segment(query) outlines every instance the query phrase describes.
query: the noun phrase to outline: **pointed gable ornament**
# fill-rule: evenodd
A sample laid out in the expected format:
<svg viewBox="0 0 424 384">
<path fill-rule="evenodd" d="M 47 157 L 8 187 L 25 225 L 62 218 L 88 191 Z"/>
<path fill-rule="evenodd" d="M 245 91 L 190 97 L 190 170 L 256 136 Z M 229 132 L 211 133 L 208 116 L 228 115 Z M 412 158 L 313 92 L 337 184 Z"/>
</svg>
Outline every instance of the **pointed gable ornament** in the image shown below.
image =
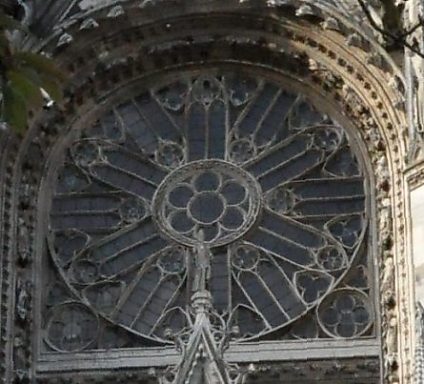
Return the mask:
<svg viewBox="0 0 424 384">
<path fill-rule="evenodd" d="M 226 329 L 226 325 L 222 318 L 213 311 L 212 296 L 207 286 L 210 275 L 210 260 L 212 255 L 204 239 L 204 234 L 201 229 L 197 235 L 199 242 L 193 249 L 194 267 L 193 294 L 191 298 L 191 307 L 194 317 L 194 321 L 189 332 L 188 341 L 184 343 L 179 336 L 175 337 L 177 348 L 181 353 L 181 361 L 174 369 L 175 374 L 172 380 L 164 377 L 160 380 L 160 384 L 241 384 L 242 374 L 230 375 L 230 371 L 235 369 L 225 362 L 223 355 L 228 346 L 228 342 L 231 335 Z M 215 319 L 211 323 L 211 318 Z"/>
<path fill-rule="evenodd" d="M 174 384 L 231 384 L 231 380 L 229 379 L 226 365 L 223 359 L 223 352 L 221 347 L 215 338 L 210 321 L 211 296 L 208 290 L 195 292 L 192 297 L 192 304 L 195 314 L 195 322 L 192 329 L 192 333 L 189 339 L 180 365 L 175 379 Z"/>
</svg>

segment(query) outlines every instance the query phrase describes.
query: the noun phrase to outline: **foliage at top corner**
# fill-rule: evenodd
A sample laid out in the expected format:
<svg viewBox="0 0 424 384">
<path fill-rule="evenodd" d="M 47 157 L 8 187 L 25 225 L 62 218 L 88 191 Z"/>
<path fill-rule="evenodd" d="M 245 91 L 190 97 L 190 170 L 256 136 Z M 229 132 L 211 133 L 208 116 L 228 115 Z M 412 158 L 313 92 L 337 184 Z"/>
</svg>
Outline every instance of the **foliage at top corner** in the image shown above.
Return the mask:
<svg viewBox="0 0 424 384">
<path fill-rule="evenodd" d="M 5 122 L 15 133 L 22 135 L 27 127 L 29 111 L 33 111 L 40 108 L 44 105 L 46 97 L 56 102 L 60 100 L 62 95 L 60 83 L 66 79 L 65 74 L 57 68 L 53 60 L 41 54 L 22 50 L 16 44 L 16 35 L 29 33 L 20 23 L 0 10 L 0 122 Z"/>
</svg>

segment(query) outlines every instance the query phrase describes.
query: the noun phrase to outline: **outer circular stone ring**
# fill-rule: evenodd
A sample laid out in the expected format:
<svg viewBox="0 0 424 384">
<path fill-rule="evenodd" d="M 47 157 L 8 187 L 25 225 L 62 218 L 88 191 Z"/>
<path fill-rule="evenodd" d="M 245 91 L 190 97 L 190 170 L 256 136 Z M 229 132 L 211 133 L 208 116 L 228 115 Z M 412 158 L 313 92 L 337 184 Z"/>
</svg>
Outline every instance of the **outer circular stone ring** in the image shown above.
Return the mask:
<svg viewBox="0 0 424 384">
<path fill-rule="evenodd" d="M 199 243 L 200 239 L 199 232 L 203 231 L 202 240 L 212 247 L 221 246 L 229 243 L 244 235 L 255 222 L 261 208 L 261 200 L 262 192 L 261 188 L 252 175 L 239 167 L 222 160 L 200 160 L 184 165 L 170 173 L 159 186 L 153 198 L 153 212 L 155 221 L 161 231 L 167 236 L 184 245 L 193 246 Z"/>
</svg>

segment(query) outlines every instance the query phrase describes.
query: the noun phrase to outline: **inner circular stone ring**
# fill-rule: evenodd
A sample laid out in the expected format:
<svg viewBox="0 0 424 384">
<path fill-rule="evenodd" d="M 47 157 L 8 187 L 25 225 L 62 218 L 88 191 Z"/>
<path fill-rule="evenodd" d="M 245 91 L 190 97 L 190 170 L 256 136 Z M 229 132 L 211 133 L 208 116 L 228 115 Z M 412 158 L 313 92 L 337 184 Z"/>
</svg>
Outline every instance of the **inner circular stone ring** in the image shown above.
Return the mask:
<svg viewBox="0 0 424 384">
<path fill-rule="evenodd" d="M 200 241 L 211 247 L 221 246 L 232 242 L 244 235 L 254 224 L 259 214 L 262 203 L 262 191 L 260 186 L 251 174 L 239 167 L 222 160 L 199 160 L 182 166 L 171 172 L 160 184 L 153 197 L 152 210 L 154 219 L 158 227 L 163 234 L 183 245 L 194 246 L 198 245 Z"/>
</svg>

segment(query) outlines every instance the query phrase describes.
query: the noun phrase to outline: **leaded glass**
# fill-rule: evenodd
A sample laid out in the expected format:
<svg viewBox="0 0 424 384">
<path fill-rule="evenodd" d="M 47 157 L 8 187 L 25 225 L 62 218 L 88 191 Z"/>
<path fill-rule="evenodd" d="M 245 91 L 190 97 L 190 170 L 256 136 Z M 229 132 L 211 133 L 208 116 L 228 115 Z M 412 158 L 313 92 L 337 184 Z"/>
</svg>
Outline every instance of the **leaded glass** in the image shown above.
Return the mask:
<svg viewBox="0 0 424 384">
<path fill-rule="evenodd" d="M 189 298 L 197 283 L 193 255 L 202 243 L 209 248 L 212 258 L 205 271 L 215 310 L 229 327 L 237 326 L 238 332 L 234 337 L 240 342 L 259 339 L 350 338 L 370 335 L 373 331 L 373 307 L 369 297 L 369 285 L 366 182 L 360 161 L 345 130 L 326 115 L 318 112 L 303 95 L 285 89 L 284 85 L 256 76 L 228 71 L 221 73 L 204 71 L 195 75 L 185 72 L 146 88 L 130 99 L 114 104 L 93 124 L 72 137 L 55 175 L 56 182 L 50 210 L 48 244 L 57 279 L 46 296 L 46 342 L 51 348 L 61 351 L 74 351 L 105 346 L 128 346 L 122 335 L 131 334 L 145 346 L 170 343 L 172 334 L 190 325 Z"/>
</svg>

